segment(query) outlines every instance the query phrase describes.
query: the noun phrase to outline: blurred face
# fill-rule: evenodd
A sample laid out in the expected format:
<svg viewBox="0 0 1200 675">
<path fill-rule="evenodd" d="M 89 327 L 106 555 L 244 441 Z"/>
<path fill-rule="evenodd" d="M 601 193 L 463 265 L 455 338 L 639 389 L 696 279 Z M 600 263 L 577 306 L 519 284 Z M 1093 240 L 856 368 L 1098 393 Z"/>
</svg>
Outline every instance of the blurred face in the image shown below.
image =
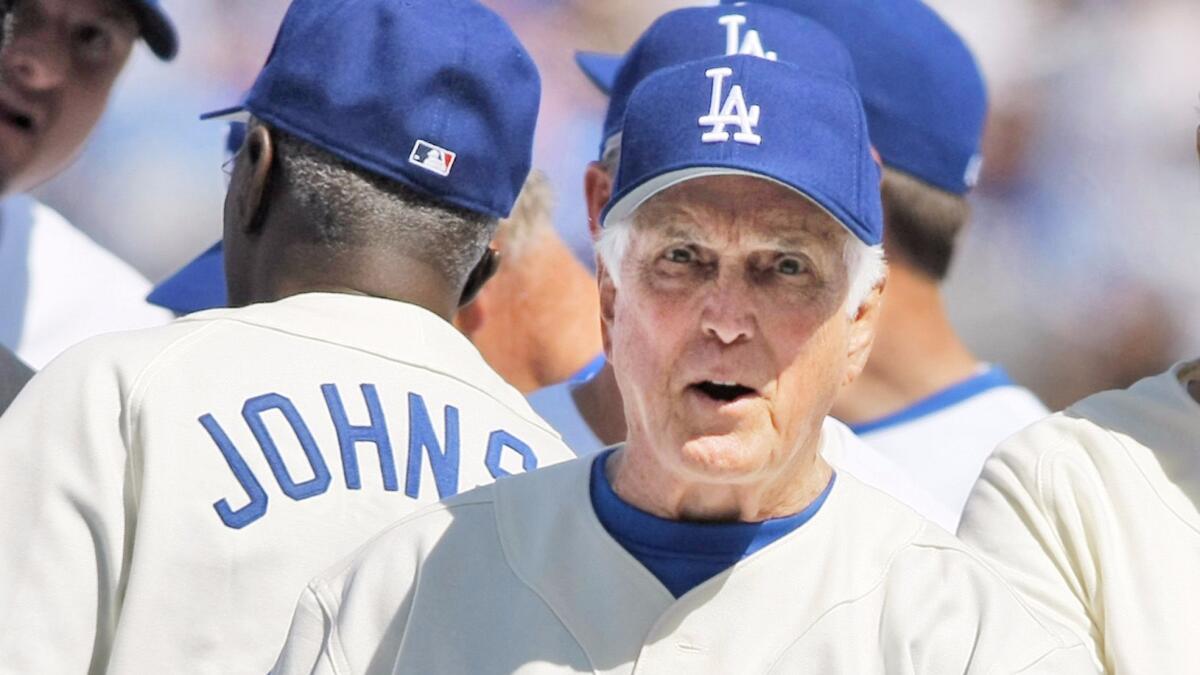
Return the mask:
<svg viewBox="0 0 1200 675">
<path fill-rule="evenodd" d="M 843 252 L 848 232 L 816 206 L 790 190 L 764 180 L 745 177 L 714 177 L 692 180 L 663 192 L 638 209 L 617 286 L 606 269 L 601 271 L 602 313 L 606 347 L 624 398 L 631 447 L 656 453 L 657 463 L 688 479 L 731 484 L 761 482 L 815 448 L 823 421 L 841 387 L 859 373 L 869 348 L 875 311 L 851 317 L 843 310 L 849 282 Z"/>
<path fill-rule="evenodd" d="M 0 56 L 0 188 L 6 194 L 26 190 L 56 175 L 75 157 L 104 110 L 113 83 L 127 60 L 139 30 L 133 17 L 121 0 L 17 0 L 9 16 L 11 35 Z"/>
</svg>

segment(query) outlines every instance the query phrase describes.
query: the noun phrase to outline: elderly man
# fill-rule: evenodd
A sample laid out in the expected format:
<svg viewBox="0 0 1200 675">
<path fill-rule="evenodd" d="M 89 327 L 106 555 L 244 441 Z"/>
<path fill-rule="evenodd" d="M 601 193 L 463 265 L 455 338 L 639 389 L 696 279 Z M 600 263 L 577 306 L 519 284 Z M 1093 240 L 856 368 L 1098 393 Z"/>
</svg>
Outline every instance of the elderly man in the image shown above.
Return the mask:
<svg viewBox="0 0 1200 675">
<path fill-rule="evenodd" d="M 14 0 L 5 28 L 10 37 L 0 56 L 0 226 L 0 342 L 37 369 L 70 346 L 98 333 L 163 324 L 171 315 L 142 301 L 149 284 L 139 273 L 88 238 L 52 210 L 23 193 L 58 174 L 75 158 L 103 113 L 113 85 L 140 35 L 159 59 L 170 60 L 177 50 L 176 34 L 157 0 Z"/>
<path fill-rule="evenodd" d="M 614 74 L 603 70 L 613 57 L 582 53 L 577 56 L 582 68 L 611 96 L 603 130 L 600 161 L 588 164 L 584 190 L 593 237 L 599 236 L 600 213 L 612 194 L 612 180 L 621 156 L 623 122 L 626 103 L 637 84 L 650 74 L 662 68 L 721 54 L 748 54 L 771 60 L 789 61 L 851 81 L 856 77 L 848 51 L 830 32 L 814 22 L 789 11 L 762 5 L 733 7 L 694 7 L 668 12 L 654 21 L 627 53 Z M 564 382 L 534 393 L 529 399 L 535 410 L 562 433 L 569 446 L 579 454 L 591 454 L 625 438 L 626 429 L 620 393 L 612 367 L 608 364 L 590 378 Z M 842 434 L 845 442 L 828 446 L 826 460 L 898 499 L 952 532 L 958 515 L 945 507 L 888 457 L 858 440 L 844 425 L 831 423 L 830 433 Z"/>
<path fill-rule="evenodd" d="M 730 673 L 797 672 L 874 673 L 1092 672 L 1082 645 L 1065 643 L 1048 634 L 1003 582 L 954 539 L 897 502 L 828 466 L 821 453 L 842 438 L 826 432 L 828 410 L 842 387 L 856 376 L 868 355 L 882 282 L 879 172 L 872 161 L 860 99 L 848 83 L 791 65 L 746 55 L 695 62 L 655 72 L 636 88 L 626 110 L 622 159 L 601 242 L 599 278 L 605 347 L 623 392 L 629 440 L 616 450 L 494 484 L 402 521 L 344 563 L 312 582 L 301 598 L 276 673 L 572 673 Z"/>
<path fill-rule="evenodd" d="M 303 584 L 400 516 L 464 489 L 570 457 L 570 452 L 448 321 L 496 270 L 488 243 L 528 174 L 541 84 L 531 59 L 502 19 L 473 0 L 362 0 L 354 3 L 296 0 L 287 12 L 272 54 L 241 109 L 251 117 L 225 203 L 226 270 L 232 308 L 198 313 L 166 326 L 103 336 L 74 347 L 35 377 L 0 421 L 0 656 L 0 668 L 22 673 L 263 673 L 270 667 Z M 433 148 L 443 163 L 429 166 Z"/>
<path fill-rule="evenodd" d="M 764 0 L 748 3 L 738 0 L 708 10 L 721 26 L 663 30 L 655 36 L 669 58 L 720 48 L 729 53 L 750 53 L 810 65 L 825 63 L 833 51 L 854 63 L 873 140 L 884 164 L 882 191 L 890 272 L 876 343 L 864 372 L 835 404 L 834 414 L 909 477 L 936 503 L 934 509 L 918 509 L 953 531 L 983 463 L 998 441 L 1049 413 L 1031 392 L 1013 384 L 999 367 L 981 362 L 964 346 L 948 320 L 939 289 L 970 210 L 965 198 L 977 175 L 986 104 L 985 84 L 968 48 L 943 20 L 919 0 L 843 0 Z M 620 441 L 610 410 L 620 398 L 610 371 L 603 371 L 588 382 L 556 386 L 531 398 L 537 410 L 561 430 L 583 429 L 583 440 L 567 437 L 573 448 Z M 611 155 L 588 170 L 589 205 L 597 212 L 607 195 L 618 133 L 621 92 L 615 77 L 617 56 L 581 52 L 576 58 L 589 78 L 612 96 L 606 134 Z M 824 29 L 817 40 L 796 40 L 799 19 Z M 841 43 L 834 49 L 825 45 L 834 35 Z M 637 46 L 625 59 L 637 58 Z"/>
<path fill-rule="evenodd" d="M 992 455 L 968 502 L 960 533 L 1042 611 L 1085 639 L 1110 674 L 1196 672 L 1195 639 L 1200 633 L 1200 437 L 1200 361 L 1178 364 L 1163 374 L 1140 381 L 1127 390 L 1103 392 L 1083 400 L 1010 438 Z"/>
</svg>

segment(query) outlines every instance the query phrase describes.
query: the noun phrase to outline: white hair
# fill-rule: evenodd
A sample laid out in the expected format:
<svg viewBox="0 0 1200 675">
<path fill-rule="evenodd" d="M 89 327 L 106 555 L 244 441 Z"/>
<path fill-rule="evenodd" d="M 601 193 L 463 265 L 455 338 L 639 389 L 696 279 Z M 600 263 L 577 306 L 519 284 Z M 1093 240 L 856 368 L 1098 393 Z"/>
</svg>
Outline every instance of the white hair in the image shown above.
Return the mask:
<svg viewBox="0 0 1200 675">
<path fill-rule="evenodd" d="M 849 282 L 844 309 L 851 318 L 856 315 L 875 287 L 883 280 L 886 273 L 886 265 L 882 245 L 870 246 L 851 235 L 846 237 L 843 252 Z M 595 245 L 595 251 L 599 262 L 603 264 L 615 287 L 620 288 L 620 270 L 631 243 L 633 227 L 632 219 L 615 220 L 605 225 Z"/>
</svg>

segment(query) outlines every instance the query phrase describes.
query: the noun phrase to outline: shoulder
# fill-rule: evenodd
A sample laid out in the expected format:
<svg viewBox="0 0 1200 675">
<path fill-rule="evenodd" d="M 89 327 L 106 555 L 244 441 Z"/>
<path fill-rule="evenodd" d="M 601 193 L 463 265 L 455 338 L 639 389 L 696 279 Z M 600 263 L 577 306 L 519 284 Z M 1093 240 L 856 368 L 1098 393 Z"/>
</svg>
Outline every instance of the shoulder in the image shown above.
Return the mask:
<svg viewBox="0 0 1200 675">
<path fill-rule="evenodd" d="M 1056 672 L 1044 669 L 1048 663 L 1071 665 L 1069 672 L 1095 672 L 1085 643 L 1076 635 L 1043 617 L 1003 578 L 972 549 L 939 528 L 925 527 L 894 559 L 885 588 L 885 611 L 904 623 L 901 632 L 917 640 L 945 640 L 945 644 L 972 644 L 972 663 L 1005 664 L 999 672 Z"/>
</svg>

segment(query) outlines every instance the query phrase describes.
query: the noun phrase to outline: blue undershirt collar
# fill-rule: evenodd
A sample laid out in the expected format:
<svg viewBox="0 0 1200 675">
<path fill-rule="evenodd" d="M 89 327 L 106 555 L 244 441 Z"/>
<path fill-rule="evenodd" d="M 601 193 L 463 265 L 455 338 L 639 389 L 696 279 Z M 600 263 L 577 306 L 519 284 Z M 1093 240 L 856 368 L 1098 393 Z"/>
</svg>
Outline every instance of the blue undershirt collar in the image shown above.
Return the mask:
<svg viewBox="0 0 1200 675">
<path fill-rule="evenodd" d="M 1002 367 L 993 365 L 980 373 L 920 400 L 910 406 L 899 411 L 865 423 L 847 426 L 856 434 L 867 434 L 903 424 L 937 412 L 955 405 L 991 389 L 1013 385 L 1014 384 Z"/>
<path fill-rule="evenodd" d="M 669 520 L 650 514 L 624 502 L 613 490 L 604 470 L 606 461 L 613 449 L 599 454 L 593 462 L 590 483 L 591 500 L 597 516 L 606 531 L 657 578 L 677 598 L 738 562 L 796 530 L 810 520 L 824 504 L 836 480 L 835 472 L 824 490 L 805 510 L 792 516 L 753 523 L 705 523 Z"/>
</svg>

